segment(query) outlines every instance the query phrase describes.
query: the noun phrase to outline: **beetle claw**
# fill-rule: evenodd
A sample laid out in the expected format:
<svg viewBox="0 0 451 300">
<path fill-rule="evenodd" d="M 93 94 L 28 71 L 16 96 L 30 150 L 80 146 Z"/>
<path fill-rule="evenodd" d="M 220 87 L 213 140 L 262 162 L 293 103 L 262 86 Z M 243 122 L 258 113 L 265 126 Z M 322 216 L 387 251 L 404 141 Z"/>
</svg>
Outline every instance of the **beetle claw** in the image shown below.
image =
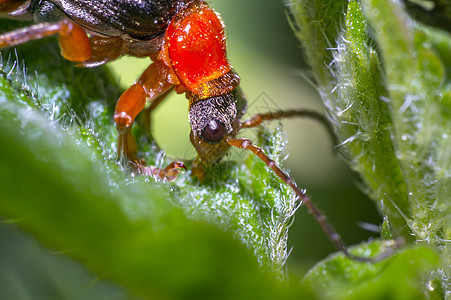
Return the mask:
<svg viewBox="0 0 451 300">
<path fill-rule="evenodd" d="M 153 166 L 146 166 L 140 162 L 134 164 L 140 174 L 147 176 L 151 176 L 160 180 L 172 182 L 176 180 L 178 175 L 181 171 L 181 169 L 187 170 L 187 169 L 183 162 L 179 162 L 175 161 L 170 164 L 165 168 L 161 168 Z"/>
</svg>

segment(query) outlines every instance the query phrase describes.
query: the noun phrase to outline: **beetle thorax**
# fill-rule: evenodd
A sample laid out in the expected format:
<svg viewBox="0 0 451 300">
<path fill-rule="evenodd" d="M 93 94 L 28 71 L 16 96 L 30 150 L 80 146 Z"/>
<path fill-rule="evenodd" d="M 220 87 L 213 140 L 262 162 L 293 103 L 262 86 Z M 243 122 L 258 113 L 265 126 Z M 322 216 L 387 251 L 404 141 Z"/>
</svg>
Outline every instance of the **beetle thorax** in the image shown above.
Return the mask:
<svg viewBox="0 0 451 300">
<path fill-rule="evenodd" d="M 226 50 L 226 41 L 223 22 L 215 11 L 205 5 L 194 5 L 181 12 L 174 17 L 166 32 L 166 41 L 169 58 L 174 71 L 182 85 L 189 91 L 201 98 L 206 98 L 224 94 L 233 90 L 239 83 L 239 78 L 233 71 L 227 59 Z"/>
</svg>

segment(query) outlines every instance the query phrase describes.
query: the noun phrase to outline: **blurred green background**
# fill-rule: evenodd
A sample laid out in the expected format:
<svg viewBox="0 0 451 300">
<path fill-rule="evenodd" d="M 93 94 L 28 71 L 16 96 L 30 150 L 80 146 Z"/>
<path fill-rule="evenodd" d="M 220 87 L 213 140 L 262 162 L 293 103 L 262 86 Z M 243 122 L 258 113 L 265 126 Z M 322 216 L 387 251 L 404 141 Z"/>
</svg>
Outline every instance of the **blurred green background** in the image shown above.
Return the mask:
<svg viewBox="0 0 451 300">
<path fill-rule="evenodd" d="M 292 33 L 286 14 L 283 1 L 235 0 L 215 0 L 209 2 L 221 15 L 227 27 L 228 43 L 228 57 L 241 78 L 241 85 L 248 101 L 248 109 L 247 118 L 258 112 L 264 112 L 282 109 L 304 108 L 317 110 L 326 113 L 314 87 L 306 79 L 308 75 L 298 42 Z M 380 221 L 375 205 L 357 188 L 358 180 L 334 150 L 332 142 L 321 124 L 308 119 L 283 120 L 287 135 L 290 154 L 285 166 L 295 178 L 299 186 L 306 189 L 318 206 L 325 214 L 347 244 L 358 243 L 378 234 L 363 229 L 359 226 L 360 222 L 379 225 Z M 158 109 L 154 115 L 152 128 L 158 144 L 170 154 L 179 158 L 194 158 L 195 152 L 189 141 L 188 104 L 184 96 L 172 94 Z M 293 248 L 289 261 L 289 269 L 300 275 L 316 261 L 334 250 L 327 238 L 305 208 L 301 207 L 298 211 L 295 222 L 289 234 L 290 244 Z M 149 64 L 149 59 L 124 58 L 109 64 L 124 88 L 132 84 Z M 242 137 L 254 138 L 254 131 L 249 129 L 241 133 Z M 232 159 L 239 159 L 240 150 L 233 150 Z"/>
</svg>

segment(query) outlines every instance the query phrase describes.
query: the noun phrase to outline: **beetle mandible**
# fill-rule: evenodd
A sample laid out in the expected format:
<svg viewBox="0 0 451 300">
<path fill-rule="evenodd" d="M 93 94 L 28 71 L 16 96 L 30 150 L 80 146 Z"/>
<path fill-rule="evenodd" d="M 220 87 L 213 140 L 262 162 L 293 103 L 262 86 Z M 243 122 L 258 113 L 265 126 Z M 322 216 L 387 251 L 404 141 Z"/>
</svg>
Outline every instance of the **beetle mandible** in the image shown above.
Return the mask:
<svg viewBox="0 0 451 300">
<path fill-rule="evenodd" d="M 313 111 L 299 110 L 281 111 L 258 115 L 247 121 L 240 121 L 246 110 L 246 102 L 238 87 L 240 79 L 227 59 L 224 25 L 219 15 L 202 0 L 145 0 L 141 1 L 123 0 L 0 0 L 0 17 L 32 20 L 37 24 L 0 35 L 0 48 L 15 46 L 31 40 L 57 34 L 62 56 L 82 67 L 95 67 L 116 59 L 121 56 L 150 57 L 153 62 L 135 83 L 124 92 L 117 102 L 114 115 L 114 119 L 118 132 L 118 151 L 120 156 L 125 156 L 133 167 L 142 174 L 157 176 L 167 180 L 175 180 L 181 168 L 186 168 L 182 162 L 174 162 L 164 169 L 145 166 L 137 156 L 137 146 L 131 131 L 134 120 L 150 101 L 155 107 L 169 90 L 174 89 L 178 93 L 184 93 L 189 102 L 190 139 L 198 154 L 197 166 L 193 173 L 202 176 L 202 165 L 218 163 L 231 146 L 251 151 L 266 163 L 294 192 L 308 208 L 336 247 L 349 257 L 365 261 L 371 260 L 351 255 L 337 234 L 309 198 L 283 170 L 258 147 L 248 139 L 239 139 L 235 137 L 240 129 L 258 126 L 265 120 L 299 116 L 307 116 L 318 120 L 332 130 L 327 120 L 321 115 Z"/>
</svg>

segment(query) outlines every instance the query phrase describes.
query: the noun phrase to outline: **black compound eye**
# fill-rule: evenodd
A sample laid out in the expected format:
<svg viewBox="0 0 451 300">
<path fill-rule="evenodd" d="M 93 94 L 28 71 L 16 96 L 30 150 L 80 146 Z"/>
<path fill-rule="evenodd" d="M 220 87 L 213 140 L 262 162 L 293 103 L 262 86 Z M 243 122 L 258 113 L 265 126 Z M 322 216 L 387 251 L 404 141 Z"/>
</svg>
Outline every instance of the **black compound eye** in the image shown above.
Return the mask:
<svg viewBox="0 0 451 300">
<path fill-rule="evenodd" d="M 208 143 L 212 144 L 216 144 L 222 141 L 226 134 L 226 130 L 225 125 L 218 121 L 213 119 L 207 125 L 204 129 L 201 135 L 202 140 L 203 140 Z"/>
</svg>

